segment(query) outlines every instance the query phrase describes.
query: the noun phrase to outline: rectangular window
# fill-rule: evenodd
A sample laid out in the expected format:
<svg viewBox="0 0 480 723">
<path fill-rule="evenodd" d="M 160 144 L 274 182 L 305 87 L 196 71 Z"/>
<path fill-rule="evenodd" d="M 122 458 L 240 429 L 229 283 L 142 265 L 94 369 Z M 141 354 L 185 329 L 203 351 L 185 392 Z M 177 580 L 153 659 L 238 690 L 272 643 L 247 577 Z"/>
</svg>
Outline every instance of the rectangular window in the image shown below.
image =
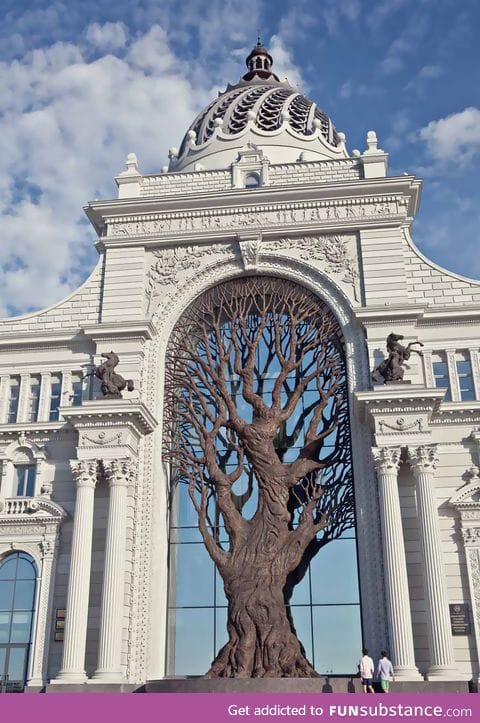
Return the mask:
<svg viewBox="0 0 480 723">
<path fill-rule="evenodd" d="M 73 374 L 72 377 L 72 395 L 71 400 L 72 406 L 81 406 L 83 401 L 83 376 L 80 374 Z"/>
<path fill-rule="evenodd" d="M 14 465 L 14 491 L 16 496 L 21 497 L 34 497 L 35 488 L 36 465 L 26 464 Z"/>
<path fill-rule="evenodd" d="M 39 404 L 40 398 L 41 378 L 38 376 L 32 376 L 30 379 L 30 383 L 28 400 L 27 419 L 28 422 L 36 422 L 38 419 Z"/>
<path fill-rule="evenodd" d="M 456 370 L 459 384 L 460 394 L 460 399 L 464 401 L 471 401 L 475 399 L 475 393 L 471 363 L 467 352 L 458 352 L 455 357 Z"/>
<path fill-rule="evenodd" d="M 12 377 L 10 380 L 9 403 L 8 410 L 8 423 L 16 423 L 18 414 L 19 403 L 20 385 L 20 377 Z"/>
<path fill-rule="evenodd" d="M 451 401 L 451 391 L 447 360 L 443 354 L 434 354 L 432 357 L 432 364 L 435 387 L 447 390 L 443 401 Z"/>
<path fill-rule="evenodd" d="M 61 374 L 51 376 L 50 408 L 49 417 L 49 421 L 57 421 L 59 418 L 59 409 L 61 402 L 61 398 L 62 376 Z"/>
</svg>

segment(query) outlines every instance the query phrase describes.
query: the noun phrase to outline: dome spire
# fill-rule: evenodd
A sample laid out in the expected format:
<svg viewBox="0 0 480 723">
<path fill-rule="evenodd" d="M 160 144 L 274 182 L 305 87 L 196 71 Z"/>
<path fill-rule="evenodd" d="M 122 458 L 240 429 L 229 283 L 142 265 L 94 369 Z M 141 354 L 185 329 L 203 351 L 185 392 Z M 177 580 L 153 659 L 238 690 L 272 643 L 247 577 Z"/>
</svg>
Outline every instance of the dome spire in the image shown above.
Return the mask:
<svg viewBox="0 0 480 723">
<path fill-rule="evenodd" d="M 246 63 L 248 71 L 241 79 L 247 81 L 273 79 L 279 82 L 279 78 L 272 72 L 273 59 L 269 52 L 262 44 L 260 38 L 260 33 L 258 30 L 257 43 L 246 59 Z"/>
</svg>

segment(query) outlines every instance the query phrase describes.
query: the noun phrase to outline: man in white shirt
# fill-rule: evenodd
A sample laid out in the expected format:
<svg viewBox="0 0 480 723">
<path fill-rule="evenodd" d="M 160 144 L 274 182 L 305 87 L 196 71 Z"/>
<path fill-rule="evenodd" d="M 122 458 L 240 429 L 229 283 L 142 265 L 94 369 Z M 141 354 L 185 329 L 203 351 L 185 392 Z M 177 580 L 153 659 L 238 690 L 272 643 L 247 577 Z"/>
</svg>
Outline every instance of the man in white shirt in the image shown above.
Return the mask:
<svg viewBox="0 0 480 723">
<path fill-rule="evenodd" d="M 382 651 L 381 654 L 382 657 L 380 658 L 377 669 L 377 675 L 380 679 L 381 686 L 384 693 L 389 693 L 389 687 L 390 679 L 394 680 L 394 673 L 393 666 L 390 660 L 388 659 L 386 651 Z"/>
<path fill-rule="evenodd" d="M 368 655 L 368 651 L 365 647 L 362 651 L 362 657 L 359 663 L 359 670 L 364 692 L 365 693 L 369 692 L 374 693 L 373 685 L 374 663 L 372 658 Z"/>
</svg>

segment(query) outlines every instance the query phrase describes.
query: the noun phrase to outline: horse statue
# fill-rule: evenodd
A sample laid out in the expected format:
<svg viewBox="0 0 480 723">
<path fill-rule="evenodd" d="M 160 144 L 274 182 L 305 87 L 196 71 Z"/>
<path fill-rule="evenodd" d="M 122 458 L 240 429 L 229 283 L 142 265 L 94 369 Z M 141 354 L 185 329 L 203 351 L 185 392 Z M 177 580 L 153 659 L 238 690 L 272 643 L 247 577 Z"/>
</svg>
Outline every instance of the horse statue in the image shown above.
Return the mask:
<svg viewBox="0 0 480 723">
<path fill-rule="evenodd" d="M 122 398 L 121 392 L 126 388 L 128 391 L 132 391 L 134 388 L 133 380 L 125 380 L 120 374 L 113 372 L 119 362 L 119 358 L 117 354 L 112 351 L 100 355 L 106 360 L 98 366 L 94 366 L 92 370 L 85 375 L 85 377 L 94 376 L 101 381 L 101 389 L 105 399 Z"/>
<path fill-rule="evenodd" d="M 424 346 L 422 342 L 410 342 L 406 347 L 399 343 L 405 336 L 393 333 L 387 337 L 386 344 L 389 356 L 383 361 L 373 370 L 372 375 L 373 381 L 379 381 L 378 375 L 383 378 L 384 383 L 391 383 L 393 382 L 402 383 L 405 370 L 403 366 L 413 352 L 423 357 L 423 352 L 412 347 L 419 345 Z"/>
</svg>

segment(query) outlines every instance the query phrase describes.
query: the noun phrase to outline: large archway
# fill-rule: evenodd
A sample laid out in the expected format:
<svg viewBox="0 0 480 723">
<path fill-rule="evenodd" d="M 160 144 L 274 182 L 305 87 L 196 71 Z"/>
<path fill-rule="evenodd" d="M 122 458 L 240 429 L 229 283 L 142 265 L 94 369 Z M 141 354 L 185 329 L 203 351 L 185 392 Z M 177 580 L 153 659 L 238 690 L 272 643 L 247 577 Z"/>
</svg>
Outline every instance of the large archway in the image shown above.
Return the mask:
<svg viewBox="0 0 480 723">
<path fill-rule="evenodd" d="M 353 484 L 345 355 L 340 326 L 327 306 L 316 295 L 289 281 L 258 276 L 228 281 L 203 293 L 183 314 L 172 334 L 167 354 L 165 444 L 172 464 L 170 550 L 169 637 L 169 674 L 202 674 L 223 641 L 227 643 L 210 670 L 210 675 L 314 675 L 310 660 L 319 672 L 352 673 L 361 641 L 358 584 L 354 525 Z M 258 597 L 258 578 L 247 604 L 237 604 L 252 575 L 264 577 L 263 587 L 272 586 L 268 566 L 282 567 L 279 559 L 291 556 L 295 543 L 299 549 L 279 575 L 281 602 L 271 588 L 264 601 Z M 247 606 L 250 611 L 239 627 L 252 626 L 258 639 L 265 638 L 258 651 L 249 642 L 246 656 L 233 621 L 243 616 Z M 274 599 L 284 609 L 264 624 L 252 610 L 275 607 Z M 273 663 L 271 649 L 283 647 L 273 637 L 291 638 L 287 652 Z M 196 669 L 187 663 L 192 646 L 207 653 Z M 239 551 L 242 534 L 257 538 L 256 551 Z M 249 435 L 269 428 L 261 451 Z M 244 560 L 228 573 L 222 567 L 225 556 Z M 227 496 L 219 478 L 223 475 L 230 480 Z M 229 639 L 225 640 L 227 611 Z M 215 438 L 209 450 L 206 438 Z"/>
</svg>

